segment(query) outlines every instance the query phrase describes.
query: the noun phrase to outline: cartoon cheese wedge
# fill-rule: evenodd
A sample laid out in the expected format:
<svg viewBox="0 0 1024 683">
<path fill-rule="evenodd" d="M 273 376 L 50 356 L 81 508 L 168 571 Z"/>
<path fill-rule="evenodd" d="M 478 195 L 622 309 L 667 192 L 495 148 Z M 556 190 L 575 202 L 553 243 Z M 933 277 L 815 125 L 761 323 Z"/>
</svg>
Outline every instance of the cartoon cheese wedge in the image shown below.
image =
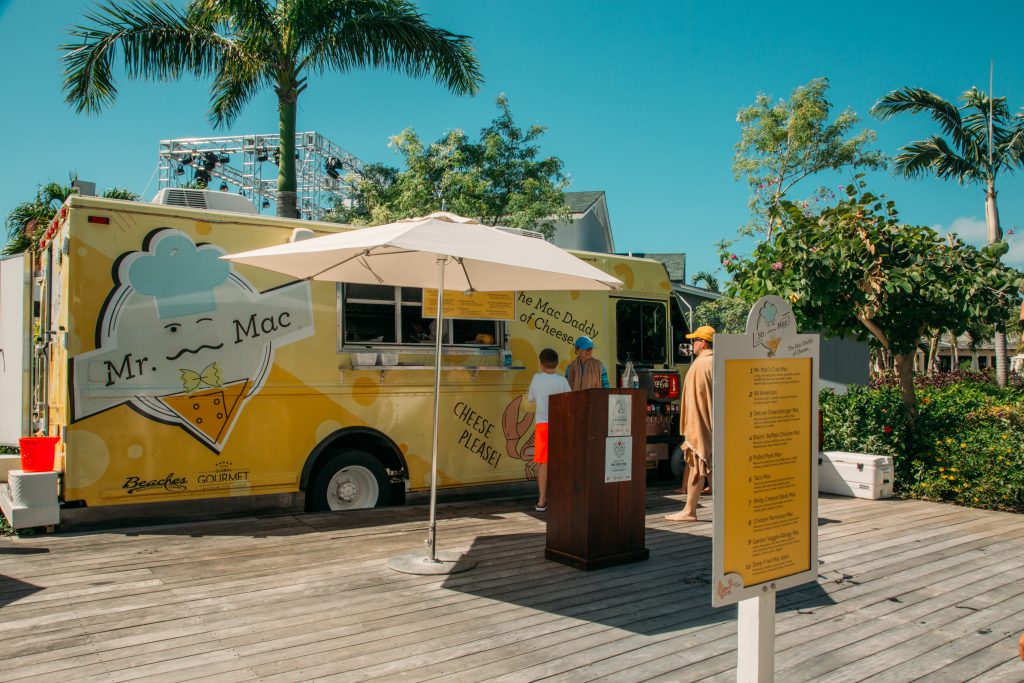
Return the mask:
<svg viewBox="0 0 1024 683">
<path fill-rule="evenodd" d="M 229 383 L 221 387 L 214 387 L 193 393 L 184 392 L 160 397 L 161 402 L 180 417 L 187 428 L 214 444 L 220 444 L 234 421 L 241 400 L 251 383 L 248 379 Z"/>
</svg>

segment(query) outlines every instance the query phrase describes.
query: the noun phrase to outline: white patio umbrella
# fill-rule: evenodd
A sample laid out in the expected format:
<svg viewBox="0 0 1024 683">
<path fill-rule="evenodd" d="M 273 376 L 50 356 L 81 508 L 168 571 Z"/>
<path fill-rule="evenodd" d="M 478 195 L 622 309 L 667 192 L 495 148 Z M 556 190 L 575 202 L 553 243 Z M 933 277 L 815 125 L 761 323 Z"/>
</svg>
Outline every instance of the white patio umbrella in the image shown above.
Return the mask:
<svg viewBox="0 0 1024 683">
<path fill-rule="evenodd" d="M 439 212 L 425 216 L 224 256 L 225 260 L 278 272 L 300 279 L 438 289 L 436 327 L 442 329 L 443 294 L 445 289 L 460 291 L 567 290 L 605 290 L 621 288 L 622 282 L 548 242 L 508 232 L 451 213 Z M 429 555 L 411 563 L 413 568 L 396 566 L 408 562 L 390 563 L 393 568 L 416 573 L 445 573 L 471 567 L 450 556 L 439 556 L 436 547 L 436 506 L 438 427 L 442 334 L 435 334 L 435 369 L 430 491 Z"/>
</svg>

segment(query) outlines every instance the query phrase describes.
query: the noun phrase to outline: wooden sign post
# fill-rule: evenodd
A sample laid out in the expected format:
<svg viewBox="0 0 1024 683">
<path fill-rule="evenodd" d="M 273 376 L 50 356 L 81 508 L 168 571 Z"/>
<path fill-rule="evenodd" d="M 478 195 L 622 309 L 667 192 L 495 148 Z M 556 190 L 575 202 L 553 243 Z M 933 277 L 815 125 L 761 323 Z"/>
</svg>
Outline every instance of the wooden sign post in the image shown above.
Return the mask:
<svg viewBox="0 0 1024 683">
<path fill-rule="evenodd" d="M 737 680 L 762 682 L 774 680 L 775 591 L 817 580 L 817 437 L 819 336 L 798 334 L 790 305 L 778 296 L 767 296 L 758 301 L 749 314 L 745 335 L 715 335 L 713 389 L 714 421 L 713 444 L 713 545 L 712 604 L 717 607 L 739 603 Z"/>
</svg>

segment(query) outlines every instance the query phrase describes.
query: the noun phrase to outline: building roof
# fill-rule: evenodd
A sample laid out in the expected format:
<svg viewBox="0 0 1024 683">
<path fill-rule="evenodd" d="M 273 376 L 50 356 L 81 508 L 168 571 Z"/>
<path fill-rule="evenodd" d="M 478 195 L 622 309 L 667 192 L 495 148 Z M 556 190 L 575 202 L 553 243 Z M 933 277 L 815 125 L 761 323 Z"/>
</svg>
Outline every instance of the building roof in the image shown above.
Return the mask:
<svg viewBox="0 0 1024 683">
<path fill-rule="evenodd" d="M 714 292 L 704 288 L 673 282 L 673 290 L 682 294 L 687 294 L 711 300 L 723 298 L 726 295 L 720 292 Z"/>
<path fill-rule="evenodd" d="M 566 221 L 554 221 L 555 231 L 551 241 L 558 246 L 567 249 L 575 249 L 603 253 L 615 253 L 614 244 L 605 191 L 589 191 L 585 192 L 564 192 L 565 205 L 570 209 L 571 217 Z"/>
<path fill-rule="evenodd" d="M 605 194 L 603 191 L 582 191 L 578 192 L 564 192 L 564 200 L 566 205 L 572 213 L 584 213 Z"/>
<path fill-rule="evenodd" d="M 674 283 L 685 283 L 686 273 L 686 253 L 647 253 L 631 252 L 629 255 L 658 261 L 664 264 L 669 275 L 669 279 Z"/>
</svg>

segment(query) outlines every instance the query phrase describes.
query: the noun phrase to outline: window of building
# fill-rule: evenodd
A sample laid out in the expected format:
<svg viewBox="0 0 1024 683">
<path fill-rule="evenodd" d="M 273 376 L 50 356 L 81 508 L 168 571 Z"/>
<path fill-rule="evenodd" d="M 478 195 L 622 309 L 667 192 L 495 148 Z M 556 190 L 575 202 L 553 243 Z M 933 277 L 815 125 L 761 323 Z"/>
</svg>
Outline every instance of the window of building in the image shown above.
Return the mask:
<svg viewBox="0 0 1024 683">
<path fill-rule="evenodd" d="M 627 299 L 619 299 L 616 303 L 617 362 L 622 363 L 631 358 L 634 364 L 643 365 L 665 364 L 666 360 L 667 320 L 666 305 L 661 302 Z"/>
<path fill-rule="evenodd" d="M 436 325 L 434 319 L 422 316 L 422 289 L 379 285 L 345 284 L 338 286 L 340 314 L 339 348 L 346 345 L 373 346 L 387 345 L 426 346 L 434 344 Z M 467 319 L 444 319 L 442 343 L 463 346 L 499 348 L 503 337 L 503 325 L 502 321 Z"/>
</svg>

